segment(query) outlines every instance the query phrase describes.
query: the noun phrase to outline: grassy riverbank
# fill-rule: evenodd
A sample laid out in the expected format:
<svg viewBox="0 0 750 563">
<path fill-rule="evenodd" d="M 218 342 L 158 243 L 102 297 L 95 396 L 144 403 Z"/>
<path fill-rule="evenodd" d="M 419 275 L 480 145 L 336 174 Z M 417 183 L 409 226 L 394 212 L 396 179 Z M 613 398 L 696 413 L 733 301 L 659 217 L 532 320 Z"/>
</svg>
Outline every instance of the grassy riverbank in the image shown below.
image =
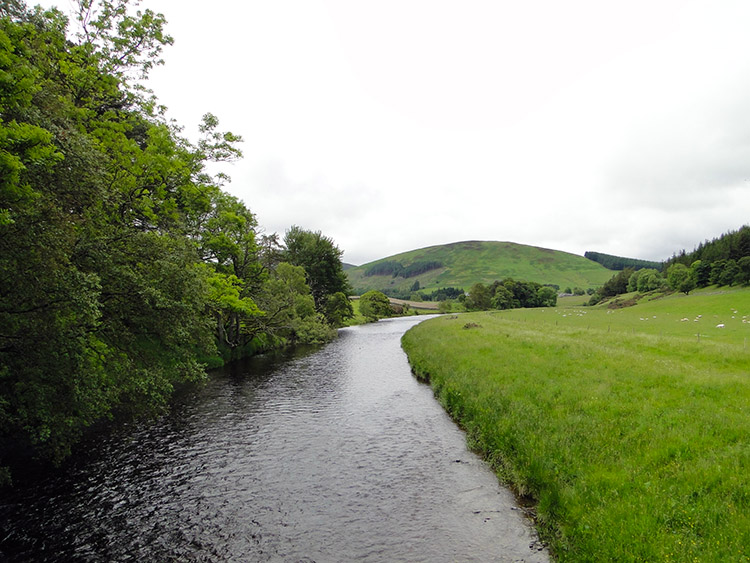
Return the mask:
<svg viewBox="0 0 750 563">
<path fill-rule="evenodd" d="M 560 561 L 747 561 L 750 556 L 750 391 L 750 352 L 745 341 L 750 332 L 750 290 L 720 293 L 706 291 L 690 296 L 675 295 L 615 311 L 601 308 L 521 310 L 442 317 L 416 326 L 402 340 L 416 374 L 429 378 L 441 403 L 466 428 L 472 447 L 484 454 L 504 481 L 535 500 L 539 529 Z"/>
</svg>

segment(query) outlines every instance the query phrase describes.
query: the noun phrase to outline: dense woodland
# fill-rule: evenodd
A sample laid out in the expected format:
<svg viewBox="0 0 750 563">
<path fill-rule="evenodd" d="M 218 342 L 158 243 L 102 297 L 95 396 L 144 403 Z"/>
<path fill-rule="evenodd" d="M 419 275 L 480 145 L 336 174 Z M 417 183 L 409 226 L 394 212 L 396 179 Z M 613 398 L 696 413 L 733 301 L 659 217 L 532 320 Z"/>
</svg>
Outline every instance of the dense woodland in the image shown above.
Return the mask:
<svg viewBox="0 0 750 563">
<path fill-rule="evenodd" d="M 470 289 L 463 303 L 468 311 L 476 311 L 494 309 L 503 310 L 517 308 L 554 307 L 557 303 L 557 291 L 553 287 L 542 285 L 536 282 L 520 281 L 509 278 L 497 280 L 487 287 L 481 283 L 474 284 Z"/>
<path fill-rule="evenodd" d="M 665 264 L 661 262 L 650 261 L 616 256 L 597 252 L 588 251 L 584 253 L 584 257 L 589 259 L 602 265 L 606 268 L 612 270 L 622 270 L 626 268 L 631 268 L 635 270 L 646 268 L 661 270 Z"/>
<path fill-rule="evenodd" d="M 401 263 L 394 261 L 383 261 L 369 267 L 365 272 L 365 277 L 377 275 L 390 275 L 395 278 L 396 277 L 409 278 L 417 276 L 432 270 L 442 268 L 443 264 L 438 261 L 419 261 L 404 267 Z"/>
<path fill-rule="evenodd" d="M 683 251 L 673 256 L 667 263 L 666 271 L 662 273 L 655 269 L 642 269 L 626 268 L 614 276 L 592 295 L 591 304 L 622 294 L 636 291 L 640 293 L 669 289 L 687 294 L 694 289 L 706 287 L 710 285 L 725 286 L 750 286 L 750 227 L 744 226 L 736 231 L 731 231 L 713 240 L 702 243 L 691 253 Z"/>
<path fill-rule="evenodd" d="M 62 12 L 28 8 L 19 0 L 5 0 L 0 6 L 0 482 L 10 474 L 1 468 L 20 456 L 62 461 L 87 425 L 119 415 L 159 412 L 177 385 L 205 378 L 206 368 L 235 357 L 291 343 L 325 341 L 352 312 L 339 248 L 326 236 L 294 226 L 283 236 L 261 234 L 256 218 L 244 203 L 221 189 L 227 177 L 207 172 L 207 164 L 240 158 L 240 137 L 218 129 L 218 119 L 209 113 L 203 119 L 197 144 L 186 140 L 143 85 L 162 48 L 173 41 L 165 32 L 165 17 L 148 10 L 136 12 L 125 0 L 79 0 L 78 21 L 71 26 Z"/>
</svg>

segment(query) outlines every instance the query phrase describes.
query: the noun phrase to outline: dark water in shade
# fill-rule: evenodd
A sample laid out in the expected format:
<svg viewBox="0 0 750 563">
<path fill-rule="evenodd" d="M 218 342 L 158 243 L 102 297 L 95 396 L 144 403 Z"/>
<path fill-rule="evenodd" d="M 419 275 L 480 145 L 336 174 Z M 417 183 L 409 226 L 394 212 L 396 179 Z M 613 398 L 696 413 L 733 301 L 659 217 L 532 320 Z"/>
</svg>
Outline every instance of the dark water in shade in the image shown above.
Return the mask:
<svg viewBox="0 0 750 563">
<path fill-rule="evenodd" d="M 514 504 L 513 495 L 498 486 L 496 478 L 476 456 L 466 450 L 464 437 L 433 398 L 430 388 L 415 381 L 399 343 L 402 334 L 421 319 L 408 318 L 341 330 L 337 341 L 311 352 L 280 358 L 259 358 L 235 364 L 215 376 L 201 393 L 184 398 L 171 414 L 154 423 L 132 426 L 106 438 L 54 477 L 47 477 L 0 498 L 0 561 L 259 561 L 307 562 L 386 561 L 548 561 L 531 526 Z"/>
</svg>

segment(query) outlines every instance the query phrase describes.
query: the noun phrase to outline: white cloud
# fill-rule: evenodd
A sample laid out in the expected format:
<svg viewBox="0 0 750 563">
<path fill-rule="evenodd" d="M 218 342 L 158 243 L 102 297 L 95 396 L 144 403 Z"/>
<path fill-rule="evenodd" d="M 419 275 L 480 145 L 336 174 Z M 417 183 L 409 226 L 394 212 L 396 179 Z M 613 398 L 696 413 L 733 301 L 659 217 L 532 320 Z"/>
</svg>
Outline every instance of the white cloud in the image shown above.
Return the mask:
<svg viewBox="0 0 750 563">
<path fill-rule="evenodd" d="M 580 253 L 591 250 L 657 260 L 745 223 L 750 215 L 750 107 L 750 36 L 744 28 L 750 19 L 750 4 L 743 1 L 637 1 L 614 3 L 595 0 L 468 1 L 459 3 L 442 0 L 383 0 L 377 3 L 342 0 L 216 0 L 209 5 L 191 0 L 143 0 L 142 5 L 165 13 L 177 44 L 165 52 L 166 66 L 153 72 L 152 86 L 180 123 L 194 125 L 207 110 L 219 115 L 223 126 L 244 136 L 245 159 L 228 170 L 234 181 L 228 189 L 247 203 L 267 230 L 282 232 L 292 224 L 323 231 L 344 249 L 346 261 L 361 263 L 422 246 L 470 239 L 507 240 Z"/>
</svg>

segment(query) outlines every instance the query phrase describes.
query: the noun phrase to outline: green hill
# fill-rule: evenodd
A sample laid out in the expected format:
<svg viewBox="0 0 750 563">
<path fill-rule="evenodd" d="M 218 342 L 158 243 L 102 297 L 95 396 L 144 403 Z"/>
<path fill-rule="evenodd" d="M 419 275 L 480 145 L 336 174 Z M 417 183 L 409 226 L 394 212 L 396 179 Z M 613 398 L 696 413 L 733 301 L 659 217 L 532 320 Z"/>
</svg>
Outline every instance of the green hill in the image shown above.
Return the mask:
<svg viewBox="0 0 750 563">
<path fill-rule="evenodd" d="M 420 290 L 429 292 L 444 287 L 459 287 L 467 289 L 473 284 L 479 282 L 490 284 L 494 281 L 509 277 L 519 280 L 558 285 L 561 289 L 578 287 L 584 289 L 599 286 L 612 277 L 613 272 L 596 263 L 581 256 L 559 251 L 508 242 L 466 241 L 443 245 L 433 246 L 398 254 L 345 271 L 356 294 L 375 289 L 391 294 L 408 292 L 418 280 Z"/>
</svg>

